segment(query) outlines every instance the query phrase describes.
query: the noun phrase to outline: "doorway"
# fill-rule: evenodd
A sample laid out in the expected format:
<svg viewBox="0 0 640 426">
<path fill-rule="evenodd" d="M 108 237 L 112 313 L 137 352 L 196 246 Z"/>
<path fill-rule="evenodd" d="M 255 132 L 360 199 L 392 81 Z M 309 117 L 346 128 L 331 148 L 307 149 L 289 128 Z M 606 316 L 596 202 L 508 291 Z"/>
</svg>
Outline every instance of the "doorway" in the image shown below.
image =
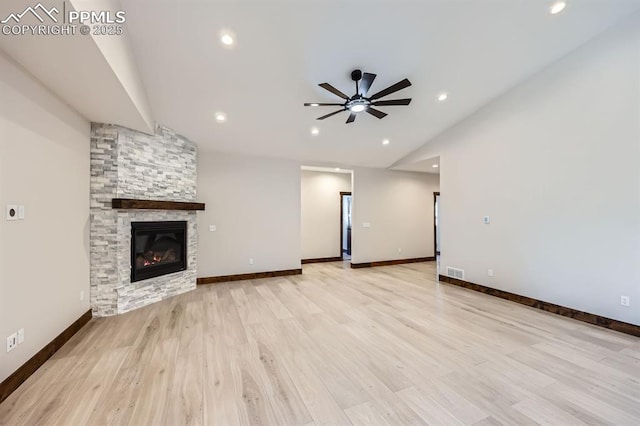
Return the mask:
<svg viewBox="0 0 640 426">
<path fill-rule="evenodd" d="M 434 192 L 434 219 L 433 217 L 434 223 L 434 250 L 435 256 L 440 256 L 440 229 L 439 222 L 440 216 L 439 212 L 440 206 L 440 192 Z"/>
<path fill-rule="evenodd" d="M 351 219 L 352 207 L 352 192 L 340 192 L 340 251 L 342 260 L 351 260 L 351 241 L 352 223 Z"/>
</svg>

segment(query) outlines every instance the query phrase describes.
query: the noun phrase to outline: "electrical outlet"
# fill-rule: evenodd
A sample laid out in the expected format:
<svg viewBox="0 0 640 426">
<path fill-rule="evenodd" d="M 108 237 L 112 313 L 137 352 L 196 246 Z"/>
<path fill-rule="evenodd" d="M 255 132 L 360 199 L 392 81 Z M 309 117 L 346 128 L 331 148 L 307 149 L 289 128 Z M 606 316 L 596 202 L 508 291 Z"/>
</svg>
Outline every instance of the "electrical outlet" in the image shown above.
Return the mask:
<svg viewBox="0 0 640 426">
<path fill-rule="evenodd" d="M 24 220 L 25 218 L 25 208 L 23 205 L 19 205 L 18 208 L 18 219 L 20 220 Z"/>
<path fill-rule="evenodd" d="M 621 296 L 620 300 L 620 304 L 623 306 L 628 307 L 630 306 L 630 300 L 629 296 Z"/>
<path fill-rule="evenodd" d="M 16 205 L 7 205 L 6 208 L 6 216 L 7 220 L 12 221 L 18 220 L 18 206 Z"/>
<path fill-rule="evenodd" d="M 254 264 L 254 260 L 253 258 L 249 258 L 249 264 L 252 265 Z"/>
<path fill-rule="evenodd" d="M 402 251 L 402 249 L 400 248 L 398 248 L 398 253 L 401 253 Z"/>
<path fill-rule="evenodd" d="M 493 277 L 494 276 L 494 272 L 493 269 L 488 269 L 487 273 L 489 277 Z"/>
<path fill-rule="evenodd" d="M 216 230 L 216 225 L 209 225 L 209 231 L 211 232 L 215 232 Z"/>
<path fill-rule="evenodd" d="M 22 328 L 17 332 L 17 336 L 18 344 L 22 344 L 23 343 L 25 338 L 24 333 L 24 329 Z"/>
<path fill-rule="evenodd" d="M 490 224 L 490 217 L 488 216 L 484 216 L 483 219 L 483 223 L 486 224 Z"/>
<path fill-rule="evenodd" d="M 7 337 L 7 352 L 8 352 L 14 349 L 17 345 L 17 334 L 15 333 Z"/>
</svg>

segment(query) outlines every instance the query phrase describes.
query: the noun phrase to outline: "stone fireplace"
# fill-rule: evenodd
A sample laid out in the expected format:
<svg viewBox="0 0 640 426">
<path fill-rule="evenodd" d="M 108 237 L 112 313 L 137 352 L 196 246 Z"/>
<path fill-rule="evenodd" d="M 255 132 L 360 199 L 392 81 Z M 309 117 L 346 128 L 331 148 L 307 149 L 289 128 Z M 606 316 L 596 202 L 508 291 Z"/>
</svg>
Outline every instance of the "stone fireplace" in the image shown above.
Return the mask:
<svg viewBox="0 0 640 426">
<path fill-rule="evenodd" d="M 91 304 L 94 316 L 108 316 L 123 313 L 194 289 L 196 285 L 196 263 L 197 247 L 196 212 L 190 209 L 169 208 L 164 205 L 196 204 L 196 145 L 165 127 L 159 126 L 153 136 L 115 125 L 92 123 L 91 136 L 91 222 L 90 226 Z M 122 199 L 139 201 L 130 205 L 114 202 Z M 144 200 L 154 200 L 155 204 L 144 204 Z"/>
</svg>

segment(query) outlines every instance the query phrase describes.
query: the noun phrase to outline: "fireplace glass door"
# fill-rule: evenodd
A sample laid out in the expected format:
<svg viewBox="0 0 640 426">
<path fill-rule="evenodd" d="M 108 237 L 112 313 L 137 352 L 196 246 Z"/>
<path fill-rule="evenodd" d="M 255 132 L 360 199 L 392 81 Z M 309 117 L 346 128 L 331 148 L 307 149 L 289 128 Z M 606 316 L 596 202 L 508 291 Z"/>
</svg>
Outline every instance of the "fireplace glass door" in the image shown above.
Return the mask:
<svg viewBox="0 0 640 426">
<path fill-rule="evenodd" d="M 131 282 L 138 281 L 187 269 L 186 255 L 187 241 L 187 234 L 186 221 L 170 221 L 166 222 L 131 222 Z"/>
</svg>

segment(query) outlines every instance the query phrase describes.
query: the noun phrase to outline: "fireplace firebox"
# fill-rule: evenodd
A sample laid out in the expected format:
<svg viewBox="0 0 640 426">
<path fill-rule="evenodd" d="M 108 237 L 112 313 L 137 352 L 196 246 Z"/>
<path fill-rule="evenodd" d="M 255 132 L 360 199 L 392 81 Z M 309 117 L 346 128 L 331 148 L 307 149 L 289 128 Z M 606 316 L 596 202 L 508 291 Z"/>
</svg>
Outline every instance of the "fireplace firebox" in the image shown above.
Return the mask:
<svg viewBox="0 0 640 426">
<path fill-rule="evenodd" d="M 162 222 L 131 222 L 131 283 L 187 269 L 187 221 L 164 221 Z"/>
</svg>

